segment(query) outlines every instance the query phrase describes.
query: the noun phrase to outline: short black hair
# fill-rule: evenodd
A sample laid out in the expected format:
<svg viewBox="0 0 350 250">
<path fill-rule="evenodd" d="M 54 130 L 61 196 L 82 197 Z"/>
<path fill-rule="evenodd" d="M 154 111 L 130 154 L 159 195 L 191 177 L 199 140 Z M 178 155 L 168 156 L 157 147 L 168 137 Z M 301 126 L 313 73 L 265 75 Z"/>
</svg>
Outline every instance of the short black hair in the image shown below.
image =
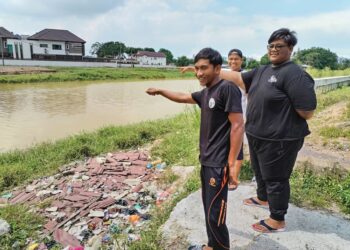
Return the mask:
<svg viewBox="0 0 350 250">
<path fill-rule="evenodd" d="M 243 58 L 243 54 L 241 50 L 237 49 L 231 49 L 228 54 L 229 57 L 231 54 L 236 54 L 241 58 Z"/>
<path fill-rule="evenodd" d="M 273 32 L 270 37 L 268 41 L 269 44 L 274 41 L 279 39 L 283 39 L 288 45 L 288 46 L 292 46 L 294 47 L 297 43 L 296 31 L 291 31 L 287 28 L 282 28 Z"/>
<path fill-rule="evenodd" d="M 211 48 L 203 48 L 197 53 L 194 59 L 194 63 L 198 62 L 201 59 L 208 59 L 209 61 L 214 67 L 218 65 L 222 65 L 223 61 L 221 54 L 217 51 Z"/>
</svg>

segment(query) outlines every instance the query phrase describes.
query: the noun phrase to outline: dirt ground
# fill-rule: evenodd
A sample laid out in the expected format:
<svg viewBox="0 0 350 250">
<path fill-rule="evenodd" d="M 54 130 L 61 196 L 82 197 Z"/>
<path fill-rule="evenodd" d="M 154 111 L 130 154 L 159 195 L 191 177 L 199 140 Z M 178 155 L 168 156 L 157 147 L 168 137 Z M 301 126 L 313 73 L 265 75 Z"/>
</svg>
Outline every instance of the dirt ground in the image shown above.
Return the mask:
<svg viewBox="0 0 350 250">
<path fill-rule="evenodd" d="M 44 67 L 36 67 L 14 66 L 1 66 L 0 69 L 0 75 L 4 75 L 19 74 L 25 74 L 40 73 L 55 72 L 55 70 L 46 68 Z"/>
<path fill-rule="evenodd" d="M 316 167 L 332 167 L 336 165 L 345 169 L 350 170 L 350 140 L 346 138 L 326 138 L 320 135 L 320 129 L 327 126 L 350 126 L 349 121 L 344 120 L 344 115 L 346 108 L 347 102 L 340 102 L 325 109 L 317 114 L 310 120 L 309 125 L 311 133 L 305 140 L 305 143 L 298 157 L 298 160 L 310 160 Z"/>
</svg>

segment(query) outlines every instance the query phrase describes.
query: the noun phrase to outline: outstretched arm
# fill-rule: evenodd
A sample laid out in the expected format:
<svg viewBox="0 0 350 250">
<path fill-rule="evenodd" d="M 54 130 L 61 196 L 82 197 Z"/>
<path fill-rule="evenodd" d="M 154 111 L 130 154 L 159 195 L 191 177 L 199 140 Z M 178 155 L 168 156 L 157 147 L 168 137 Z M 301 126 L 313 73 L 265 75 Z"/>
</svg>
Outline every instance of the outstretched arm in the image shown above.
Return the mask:
<svg viewBox="0 0 350 250">
<path fill-rule="evenodd" d="M 224 79 L 230 81 L 234 83 L 239 87 L 244 90 L 245 90 L 245 85 L 242 78 L 241 73 L 242 72 L 238 72 L 229 70 L 225 70 L 221 69 L 219 77 L 222 79 Z M 190 72 L 194 72 L 196 71 L 194 66 L 187 66 L 183 67 L 180 67 L 180 69 L 181 73 Z"/>
<path fill-rule="evenodd" d="M 183 103 L 196 104 L 196 103 L 193 99 L 191 94 L 187 93 L 177 92 L 161 89 L 154 88 L 150 88 L 146 90 L 146 92 L 147 94 L 155 96 L 156 95 L 161 95 L 166 98 L 172 101 L 179 103 Z"/>
<path fill-rule="evenodd" d="M 230 81 L 234 83 L 239 87 L 244 90 L 245 90 L 245 85 L 243 81 L 242 76 L 240 72 L 224 70 L 221 70 L 219 75 L 221 79 L 224 79 Z"/>
<path fill-rule="evenodd" d="M 190 72 L 195 72 L 195 67 L 193 66 L 183 66 L 185 67 L 180 67 L 180 71 L 181 73 Z"/>
<path fill-rule="evenodd" d="M 244 126 L 243 116 L 242 113 L 229 113 L 229 114 L 228 118 L 231 124 L 230 141 L 230 149 L 229 153 L 228 160 L 229 167 L 233 166 L 236 160 L 242 145 L 243 140 Z"/>
</svg>

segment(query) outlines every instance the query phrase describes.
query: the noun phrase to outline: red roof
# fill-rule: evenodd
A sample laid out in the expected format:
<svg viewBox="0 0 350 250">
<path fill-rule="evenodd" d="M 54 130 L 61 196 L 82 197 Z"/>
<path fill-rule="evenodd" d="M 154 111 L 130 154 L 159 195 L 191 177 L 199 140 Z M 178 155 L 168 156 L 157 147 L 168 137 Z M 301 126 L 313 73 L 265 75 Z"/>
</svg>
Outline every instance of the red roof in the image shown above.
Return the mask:
<svg viewBox="0 0 350 250">
<path fill-rule="evenodd" d="M 51 29 L 45 29 L 27 38 L 29 40 L 35 40 L 54 41 L 71 42 L 84 43 L 85 43 L 85 41 L 74 34 L 67 30 Z"/>
<path fill-rule="evenodd" d="M 164 58 L 166 57 L 164 53 L 160 52 L 156 52 L 144 51 L 138 51 L 136 55 L 136 57 L 146 56 L 149 57 L 159 57 Z"/>
</svg>

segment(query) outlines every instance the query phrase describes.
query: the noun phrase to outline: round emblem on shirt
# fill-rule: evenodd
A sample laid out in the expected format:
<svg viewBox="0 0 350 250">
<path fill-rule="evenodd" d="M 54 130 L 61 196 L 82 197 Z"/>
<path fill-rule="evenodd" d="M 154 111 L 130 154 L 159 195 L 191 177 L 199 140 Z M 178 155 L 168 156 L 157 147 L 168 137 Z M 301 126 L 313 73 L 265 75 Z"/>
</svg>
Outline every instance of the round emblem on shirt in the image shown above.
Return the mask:
<svg viewBox="0 0 350 250">
<path fill-rule="evenodd" d="M 209 103 L 209 108 L 212 108 L 210 109 L 214 108 L 215 104 L 215 102 L 214 98 L 210 98 Z"/>
</svg>

